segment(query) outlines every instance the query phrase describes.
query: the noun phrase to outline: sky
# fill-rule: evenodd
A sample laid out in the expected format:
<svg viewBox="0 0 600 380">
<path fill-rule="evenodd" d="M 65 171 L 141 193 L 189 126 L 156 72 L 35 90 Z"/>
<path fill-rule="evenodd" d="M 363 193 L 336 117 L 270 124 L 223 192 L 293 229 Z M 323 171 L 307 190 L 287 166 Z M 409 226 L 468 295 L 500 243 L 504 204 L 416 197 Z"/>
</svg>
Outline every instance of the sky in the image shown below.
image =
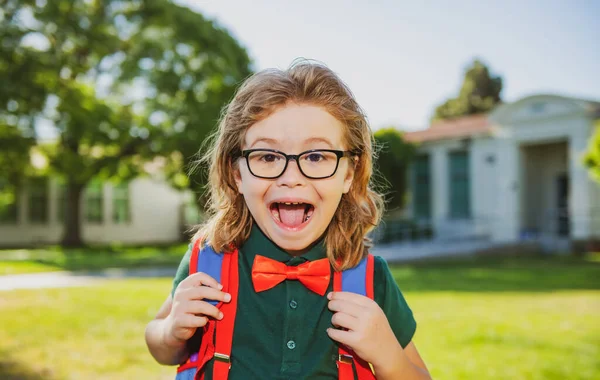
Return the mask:
<svg viewBox="0 0 600 380">
<path fill-rule="evenodd" d="M 323 62 L 340 76 L 348 85 L 365 111 L 373 129 L 391 125 L 406 130 L 425 129 L 436 105 L 458 94 L 466 67 L 477 57 L 487 64 L 493 74 L 501 76 L 504 80 L 503 101 L 511 102 L 532 94 L 549 93 L 600 101 L 600 1 L 593 0 L 499 1 L 494 2 L 469 0 L 376 1 L 275 1 L 179 0 L 184 4 L 212 19 L 225 28 L 247 49 L 256 70 L 273 67 L 285 69 L 297 58 L 302 57 Z"/>
</svg>

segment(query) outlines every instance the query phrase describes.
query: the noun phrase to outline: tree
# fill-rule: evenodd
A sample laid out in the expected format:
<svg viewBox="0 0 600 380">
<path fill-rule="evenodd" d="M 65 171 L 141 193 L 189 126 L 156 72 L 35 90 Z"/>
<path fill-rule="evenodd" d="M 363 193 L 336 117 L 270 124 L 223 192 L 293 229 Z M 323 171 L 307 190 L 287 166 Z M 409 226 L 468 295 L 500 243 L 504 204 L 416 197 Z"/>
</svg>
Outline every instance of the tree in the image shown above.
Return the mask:
<svg viewBox="0 0 600 380">
<path fill-rule="evenodd" d="M 16 126 L 4 124 L 10 122 L 10 119 L 4 118 L 4 123 L 0 124 L 0 221 L 13 220 L 17 218 L 16 211 L 17 195 L 27 173 L 31 172 L 30 157 L 30 152 L 31 148 L 34 144 L 34 139 L 26 135 Z"/>
<path fill-rule="evenodd" d="M 585 164 L 589 169 L 592 176 L 600 183 L 600 121 L 596 121 L 595 132 L 592 136 L 589 143 L 589 147 L 587 153 L 585 157 Z"/>
<path fill-rule="evenodd" d="M 416 153 L 416 147 L 404 140 L 401 133 L 393 127 L 389 127 L 383 129 L 377 130 L 374 134 L 375 141 L 380 150 L 375 162 L 375 167 L 379 173 L 387 183 L 389 188 L 387 200 L 387 209 L 392 210 L 404 207 L 405 198 L 404 195 L 407 189 L 407 172 L 409 164 Z"/>
<path fill-rule="evenodd" d="M 501 76 L 492 76 L 487 66 L 477 59 L 466 69 L 462 86 L 457 97 L 449 99 L 435 109 L 433 120 L 453 118 L 461 116 L 469 115 L 488 112 L 496 105 L 501 102 L 501 94 L 503 82 Z"/>
<path fill-rule="evenodd" d="M 67 201 L 63 246 L 82 245 L 80 226 L 80 199 L 87 184 L 94 178 L 131 177 L 143 171 L 143 163 L 158 156 L 174 157 L 180 141 L 193 137 L 197 148 L 217 117 L 225 93 L 249 72 L 249 59 L 245 51 L 227 32 L 197 13 L 166 0 L 60 0 L 52 1 L 8 0 L 3 7 L 0 28 L 0 38 L 7 36 L 18 42 L 10 47 L 9 57 L 20 50 L 36 64 L 13 79 L 27 88 L 40 88 L 43 110 L 40 114 L 25 95 L 7 93 L 11 90 L 2 85 L 0 99 L 8 97 L 31 111 L 25 116 L 46 118 L 55 125 L 58 136 L 56 143 L 42 146 L 49 159 L 49 172 L 62 176 L 66 180 Z M 2 52 L 0 67 L 11 64 Z M 181 137 L 185 130 L 188 137 Z"/>
<path fill-rule="evenodd" d="M 34 59 L 34 55 L 28 50 L 21 46 L 22 33 L 16 24 L 7 22 L 12 16 L 10 6 L 0 8 L 0 65 L 0 132 L 0 220 L 7 217 L 16 219 L 16 196 L 25 178 L 32 170 L 30 163 L 30 151 L 35 143 L 34 134 L 34 128 L 32 114 L 42 109 L 46 93 L 43 87 L 31 73 L 38 70 L 42 67 L 42 63 Z"/>
<path fill-rule="evenodd" d="M 180 188 L 190 188 L 197 196 L 197 205 L 200 210 L 205 209 L 206 203 L 205 187 L 207 179 L 207 168 L 199 167 L 192 173 L 202 144 L 216 125 L 224 105 L 231 100 L 238 84 L 252 73 L 248 54 L 228 33 L 208 21 L 201 21 L 198 14 L 190 12 L 187 8 L 160 6 L 156 5 L 147 7 L 143 23 L 146 29 L 161 28 L 164 33 L 174 34 L 172 38 L 156 39 L 156 31 L 138 34 L 135 43 L 129 51 L 129 59 L 123 66 L 122 80 L 143 79 L 150 95 L 142 99 L 145 109 L 149 110 L 148 121 L 164 133 L 163 138 L 155 142 L 152 148 L 159 152 L 166 152 L 169 159 L 164 170 L 174 186 Z M 195 29 L 205 30 L 201 33 L 189 33 Z"/>
</svg>

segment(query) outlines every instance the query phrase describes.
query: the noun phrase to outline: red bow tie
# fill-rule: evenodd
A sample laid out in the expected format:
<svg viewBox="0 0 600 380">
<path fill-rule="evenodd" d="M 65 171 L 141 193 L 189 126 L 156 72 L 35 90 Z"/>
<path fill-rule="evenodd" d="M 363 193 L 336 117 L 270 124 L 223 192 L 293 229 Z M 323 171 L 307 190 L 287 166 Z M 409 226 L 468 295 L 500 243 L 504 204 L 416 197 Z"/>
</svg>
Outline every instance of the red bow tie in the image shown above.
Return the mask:
<svg viewBox="0 0 600 380">
<path fill-rule="evenodd" d="M 298 280 L 310 290 L 320 295 L 324 295 L 328 287 L 330 280 L 330 265 L 328 259 L 321 259 L 304 263 L 297 266 L 288 266 L 285 264 L 260 255 L 256 255 L 254 261 L 252 269 L 252 279 L 255 291 L 259 292 L 267 290 L 286 280 Z"/>
</svg>

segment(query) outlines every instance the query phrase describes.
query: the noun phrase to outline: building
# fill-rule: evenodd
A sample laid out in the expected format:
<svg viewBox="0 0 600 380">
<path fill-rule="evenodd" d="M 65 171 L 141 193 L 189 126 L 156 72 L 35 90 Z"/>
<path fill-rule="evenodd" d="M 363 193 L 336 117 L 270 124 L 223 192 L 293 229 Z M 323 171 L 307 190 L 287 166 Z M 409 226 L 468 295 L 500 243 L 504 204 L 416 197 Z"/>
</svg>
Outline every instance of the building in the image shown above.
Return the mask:
<svg viewBox="0 0 600 380">
<path fill-rule="evenodd" d="M 477 115 L 432 124 L 427 130 L 406 133 L 405 138 L 419 145 L 419 154 L 411 169 L 411 200 L 407 211 L 409 215 L 422 223 L 430 223 L 437 239 L 446 240 L 482 239 L 497 244 L 514 243 L 536 239 L 546 247 L 563 250 L 571 248 L 572 243 L 600 239 L 600 184 L 593 182 L 581 160 L 594 129 L 599 127 L 600 103 L 552 95 L 535 95 L 507 104 L 500 105 L 488 115 Z"/>
<path fill-rule="evenodd" d="M 81 200 L 81 231 L 84 242 L 98 244 L 120 243 L 127 244 L 139 244 L 170 243 L 180 241 L 185 228 L 186 213 L 192 200 L 191 193 L 177 191 L 159 178 L 139 177 L 126 184 L 115 184 L 97 181 L 90 184 L 85 191 Z M 0 214 L 0 246 L 12 247 L 59 243 L 63 235 L 63 221 L 65 198 L 64 186 L 55 178 L 42 178 L 28 183 L 18 195 L 14 204 Z"/>
<path fill-rule="evenodd" d="M 418 250 L 411 244 L 403 252 L 399 246 L 390 247 L 390 256 L 419 257 L 434 255 L 443 248 L 453 252 L 489 246 L 535 240 L 552 249 L 568 250 L 573 242 L 600 240 L 600 185 L 592 181 L 582 163 L 582 156 L 594 128 L 600 128 L 600 103 L 552 95 L 535 95 L 498 107 L 488 115 L 476 115 L 433 124 L 427 130 L 405 133 L 405 138 L 418 144 L 419 154 L 410 171 L 411 197 L 406 213 L 413 219 L 433 230 L 434 239 L 443 243 Z M 125 185 L 96 182 L 89 185 L 82 199 L 82 236 L 85 242 L 103 244 L 117 242 L 128 244 L 168 243 L 180 240 L 189 220 L 195 220 L 192 193 L 176 191 L 157 175 L 138 178 Z M 12 246 L 59 243 L 63 233 L 62 213 L 65 200 L 63 186 L 55 179 L 29 182 L 9 209 L 0 210 L 0 246 Z M 478 242 L 472 247 L 466 245 L 448 246 L 447 241 L 464 242 L 471 240 Z"/>
</svg>

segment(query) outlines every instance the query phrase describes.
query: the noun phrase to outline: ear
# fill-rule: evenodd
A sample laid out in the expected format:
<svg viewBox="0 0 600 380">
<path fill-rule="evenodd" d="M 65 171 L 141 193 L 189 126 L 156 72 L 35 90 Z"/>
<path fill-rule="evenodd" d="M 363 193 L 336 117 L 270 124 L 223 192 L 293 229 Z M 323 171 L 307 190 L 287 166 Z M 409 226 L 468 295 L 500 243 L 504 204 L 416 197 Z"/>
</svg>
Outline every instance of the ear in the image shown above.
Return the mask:
<svg viewBox="0 0 600 380">
<path fill-rule="evenodd" d="M 239 166 L 237 162 L 232 162 L 232 166 L 233 174 L 237 189 L 240 194 L 243 194 L 242 185 L 242 180 L 240 171 Z"/>
<path fill-rule="evenodd" d="M 343 193 L 345 194 L 348 193 L 351 187 L 354 177 L 355 169 L 358 164 L 358 158 L 359 157 L 355 156 L 347 167 L 347 170 L 346 175 L 344 181 Z"/>
</svg>

